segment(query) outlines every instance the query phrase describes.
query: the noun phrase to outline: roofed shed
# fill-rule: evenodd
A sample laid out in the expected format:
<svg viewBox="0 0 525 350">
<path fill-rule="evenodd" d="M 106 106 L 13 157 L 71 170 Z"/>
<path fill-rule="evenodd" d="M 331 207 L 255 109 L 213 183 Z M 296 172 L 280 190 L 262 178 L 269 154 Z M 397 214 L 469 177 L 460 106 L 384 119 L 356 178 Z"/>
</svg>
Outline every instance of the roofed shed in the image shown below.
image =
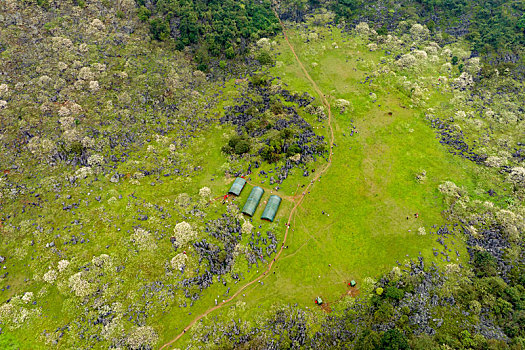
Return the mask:
<svg viewBox="0 0 525 350">
<path fill-rule="evenodd" d="M 242 213 L 252 216 L 255 212 L 264 193 L 264 191 L 261 187 L 256 186 L 252 190 L 242 210 Z"/>
<path fill-rule="evenodd" d="M 239 196 L 246 183 L 246 180 L 242 178 L 238 177 L 239 178 L 236 178 L 229 191 L 227 192 L 230 194 L 235 194 L 233 195 Z"/>
<path fill-rule="evenodd" d="M 275 195 L 271 195 L 269 199 L 262 215 L 261 218 L 273 222 L 282 200 L 279 196 Z"/>
</svg>

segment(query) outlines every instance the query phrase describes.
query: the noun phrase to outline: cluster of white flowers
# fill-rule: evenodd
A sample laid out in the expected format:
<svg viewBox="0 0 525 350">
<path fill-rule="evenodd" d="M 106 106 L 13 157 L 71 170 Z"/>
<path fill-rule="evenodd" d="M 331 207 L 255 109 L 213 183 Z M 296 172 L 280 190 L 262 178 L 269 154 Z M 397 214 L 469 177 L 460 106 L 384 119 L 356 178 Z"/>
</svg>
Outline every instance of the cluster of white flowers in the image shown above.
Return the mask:
<svg viewBox="0 0 525 350">
<path fill-rule="evenodd" d="M 437 55 L 438 51 L 438 48 L 434 46 L 426 46 L 425 48 L 424 46 L 424 51 L 429 55 Z"/>
<path fill-rule="evenodd" d="M 42 75 L 38 80 L 39 85 L 42 87 L 43 87 L 47 86 L 51 84 L 52 80 L 49 76 L 45 75 Z"/>
<path fill-rule="evenodd" d="M 464 89 L 474 84 L 473 78 L 469 73 L 465 72 L 463 72 L 458 78 L 454 79 L 454 86 L 459 89 Z"/>
<path fill-rule="evenodd" d="M 5 84 L 0 84 L 0 97 L 6 96 L 9 90 L 8 85 L 4 83 Z"/>
<path fill-rule="evenodd" d="M 109 255 L 105 254 L 101 254 L 100 256 L 94 256 L 92 259 L 92 264 L 95 266 L 100 268 L 105 267 L 111 266 L 111 258 Z"/>
<path fill-rule="evenodd" d="M 190 224 L 184 221 L 177 224 L 176 225 L 174 229 L 174 236 L 175 234 L 176 241 L 180 246 L 184 246 L 185 245 L 189 242 L 197 238 L 197 234 L 192 228 Z"/>
<path fill-rule="evenodd" d="M 397 65 L 401 68 L 408 68 L 413 66 L 417 61 L 415 57 L 411 54 L 403 54 L 400 59 L 396 61 Z"/>
<path fill-rule="evenodd" d="M 32 154 L 37 155 L 39 154 L 40 146 L 40 137 L 38 136 L 33 136 L 29 141 L 27 145 L 28 148 Z"/>
<path fill-rule="evenodd" d="M 94 287 L 91 283 L 86 280 L 82 278 L 82 272 L 79 272 L 69 277 L 69 286 L 75 295 L 79 297 L 85 297 L 89 295 L 94 291 Z"/>
<path fill-rule="evenodd" d="M 89 88 L 92 92 L 96 92 L 97 91 L 100 89 L 99 82 L 95 80 L 91 80 L 89 83 Z"/>
<path fill-rule="evenodd" d="M 68 65 L 64 62 L 60 61 L 59 63 L 58 61 L 57 68 L 61 71 L 65 71 L 68 67 Z"/>
<path fill-rule="evenodd" d="M 131 332 L 127 338 L 127 343 L 131 349 L 137 349 L 150 348 L 158 341 L 158 336 L 155 331 L 151 326 L 143 326 L 136 328 Z"/>
<path fill-rule="evenodd" d="M 412 52 L 414 56 L 415 57 L 420 60 L 424 60 L 427 59 L 428 56 L 426 51 L 415 49 L 417 50 L 413 50 Z"/>
<path fill-rule="evenodd" d="M 355 29 L 357 33 L 362 35 L 366 35 L 370 33 L 370 28 L 367 22 L 361 22 L 357 25 L 356 25 Z"/>
<path fill-rule="evenodd" d="M 473 57 L 467 61 L 465 65 L 466 69 L 469 73 L 474 75 L 478 73 L 481 69 L 481 62 L 479 57 Z"/>
<path fill-rule="evenodd" d="M 8 102 L 4 100 L 0 100 L 0 110 L 3 109 L 7 108 L 8 103 L 6 103 Z"/>
<path fill-rule="evenodd" d="M 81 143 L 83 147 L 87 148 L 91 148 L 95 146 L 95 140 L 88 136 L 86 136 L 82 139 Z"/>
<path fill-rule="evenodd" d="M 70 116 L 67 116 L 60 118 L 59 121 L 63 130 L 65 130 L 72 129 L 75 125 L 75 121 L 74 117 Z"/>
<path fill-rule="evenodd" d="M 496 217 L 499 223 L 503 226 L 505 234 L 506 234 L 508 239 L 512 241 L 518 241 L 521 232 L 525 231 L 525 223 L 524 218 L 520 215 L 513 212 L 509 210 L 502 209 L 496 213 Z"/>
<path fill-rule="evenodd" d="M 125 91 L 118 95 L 118 99 L 120 103 L 127 104 L 131 103 L 131 96 Z"/>
<path fill-rule="evenodd" d="M 139 250 L 150 251 L 154 250 L 158 247 L 153 237 L 150 232 L 140 227 L 135 228 L 133 233 L 130 237 L 133 243 L 137 246 Z"/>
<path fill-rule="evenodd" d="M 79 72 L 78 77 L 78 78 L 86 81 L 93 80 L 94 76 L 94 75 L 92 72 L 90 67 L 82 67 Z"/>
<path fill-rule="evenodd" d="M 525 168 L 523 167 L 515 167 L 511 169 L 511 171 L 508 176 L 508 181 L 514 184 L 515 186 L 520 187 L 525 187 Z"/>
<path fill-rule="evenodd" d="M 430 32 L 428 28 L 418 23 L 414 23 L 410 29 L 410 35 L 411 33 L 413 39 L 416 40 L 423 40 L 427 38 Z"/>
<path fill-rule="evenodd" d="M 71 102 L 67 104 L 72 114 L 75 115 L 80 114 L 78 113 L 82 112 L 82 108 L 79 104 L 72 102 Z"/>
<path fill-rule="evenodd" d="M 318 40 L 319 37 L 317 33 L 316 32 L 312 32 L 310 33 L 309 33 L 307 37 L 309 41 L 314 41 Z"/>
<path fill-rule="evenodd" d="M 335 102 L 335 106 L 339 109 L 339 113 L 342 114 L 344 114 L 349 111 L 350 112 L 354 111 L 353 110 L 353 107 L 351 103 L 347 100 L 343 99 L 337 99 Z"/>
<path fill-rule="evenodd" d="M 209 199 L 211 195 L 211 191 L 210 188 L 206 187 L 204 187 L 199 190 L 199 194 L 202 198 L 207 199 Z"/>
<path fill-rule="evenodd" d="M 45 282 L 52 284 L 54 283 L 58 275 L 58 274 L 56 270 L 51 269 L 43 275 L 43 278 Z"/>
<path fill-rule="evenodd" d="M 133 174 L 133 178 L 138 180 L 144 178 L 145 174 L 144 176 L 144 173 L 140 172 L 136 172 Z"/>
<path fill-rule="evenodd" d="M 441 67 L 441 71 L 447 73 L 449 73 L 453 68 L 452 64 L 449 62 L 444 63 Z"/>
<path fill-rule="evenodd" d="M 421 235 L 426 235 L 426 231 L 424 227 L 420 227 L 418 230 L 418 234 Z"/>
<path fill-rule="evenodd" d="M 66 117 L 70 115 L 71 113 L 71 111 L 65 106 L 63 106 L 59 109 L 58 114 L 61 117 Z"/>
<path fill-rule="evenodd" d="M 175 270 L 182 270 L 182 269 L 186 264 L 186 262 L 188 258 L 186 254 L 180 253 L 179 253 L 171 259 L 170 263 L 172 268 Z"/>
<path fill-rule="evenodd" d="M 80 134 L 77 130 L 73 129 L 67 129 L 69 130 L 65 130 L 63 134 L 63 138 L 66 142 L 67 144 L 71 145 L 71 144 L 80 140 Z"/>
<path fill-rule="evenodd" d="M 89 166 L 97 166 L 102 165 L 104 161 L 104 157 L 100 155 L 96 154 L 94 154 L 90 156 L 87 161 Z"/>
<path fill-rule="evenodd" d="M 58 262 L 58 268 L 59 272 L 63 272 L 69 266 L 70 262 L 67 260 L 63 259 Z"/>
<path fill-rule="evenodd" d="M 100 20 L 96 18 L 90 23 L 91 27 L 97 30 L 101 31 L 105 30 L 105 26 L 103 22 Z"/>
<path fill-rule="evenodd" d="M 53 37 L 51 38 L 52 44 L 52 49 L 56 52 L 60 52 L 64 53 L 70 50 L 73 45 L 72 41 L 68 38 L 60 37 Z"/>
<path fill-rule="evenodd" d="M 27 304 L 28 303 L 32 301 L 33 299 L 33 294 L 34 296 L 33 292 L 28 292 L 24 293 L 24 294 L 21 299 L 23 302 Z"/>
<path fill-rule="evenodd" d="M 106 69 L 106 65 L 101 63 L 97 63 L 99 62 L 92 64 L 92 66 L 94 69 L 100 73 L 104 72 Z"/>
<path fill-rule="evenodd" d="M 257 46 L 265 50 L 269 50 L 271 46 L 270 40 L 267 38 L 262 38 L 257 41 Z"/>
<path fill-rule="evenodd" d="M 501 167 L 501 166 L 506 164 L 507 163 L 507 159 L 502 157 L 494 156 L 490 156 L 485 160 L 485 164 L 490 167 Z"/>
<path fill-rule="evenodd" d="M 250 234 L 252 231 L 254 227 L 249 221 L 245 221 L 242 226 L 241 228 L 241 232 L 244 234 Z"/>
<path fill-rule="evenodd" d="M 445 181 L 444 183 L 438 186 L 439 191 L 447 196 L 458 198 L 462 196 L 462 192 L 460 188 L 450 181 Z"/>
<path fill-rule="evenodd" d="M 0 306 L 0 323 L 8 325 L 13 329 L 19 328 L 21 326 L 26 322 L 28 318 L 37 313 L 40 310 L 36 309 L 31 311 L 23 307 L 21 304 L 25 302 L 24 297 L 32 299 L 32 294 L 34 293 L 29 292 L 27 296 L 21 297 L 18 295 L 12 298 L 11 297 L 11 301 Z"/>
</svg>

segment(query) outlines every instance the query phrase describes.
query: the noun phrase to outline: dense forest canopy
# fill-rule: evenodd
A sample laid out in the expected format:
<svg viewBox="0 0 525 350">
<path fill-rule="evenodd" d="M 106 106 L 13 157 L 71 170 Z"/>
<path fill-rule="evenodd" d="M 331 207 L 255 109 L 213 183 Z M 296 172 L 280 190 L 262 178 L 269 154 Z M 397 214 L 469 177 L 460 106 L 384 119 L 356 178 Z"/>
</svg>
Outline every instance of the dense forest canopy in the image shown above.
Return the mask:
<svg viewBox="0 0 525 350">
<path fill-rule="evenodd" d="M 150 21 L 152 35 L 155 39 L 164 40 L 171 38 L 176 41 L 177 48 L 181 49 L 190 45 L 201 47 L 199 61 L 206 62 L 207 53 L 216 56 L 225 56 L 232 59 L 237 53 L 246 53 L 247 41 L 275 34 L 279 29 L 278 23 L 271 9 L 271 2 L 267 0 L 260 1 L 248 0 L 215 0 L 209 1 L 165 0 L 154 1 L 146 0 L 137 0 L 141 19 Z"/>
<path fill-rule="evenodd" d="M 516 53 L 525 43 L 525 1 L 485 0 L 404 0 L 400 1 L 384 0 L 365 1 L 361 0 L 285 0 L 280 2 L 279 9 L 284 19 L 303 21 L 306 14 L 320 8 L 331 9 L 336 15 L 335 19 L 336 23 L 356 24 L 363 20 L 373 24 L 379 34 L 385 34 L 397 27 L 399 22 L 410 20 L 426 25 L 433 34 L 442 36 L 445 40 L 464 36 L 472 45 L 474 53 L 497 53 L 502 56 L 506 53 Z M 138 14 L 143 21 L 149 21 L 152 35 L 157 40 L 175 40 L 178 50 L 191 45 L 197 52 L 196 58 L 204 70 L 211 57 L 233 58 L 239 54 L 246 53 L 247 43 L 262 37 L 274 35 L 280 30 L 276 19 L 271 10 L 270 0 L 258 1 L 249 0 L 201 1 L 177 0 L 136 0 L 139 7 Z M 517 62 L 516 56 L 506 56 L 505 61 Z"/>
</svg>

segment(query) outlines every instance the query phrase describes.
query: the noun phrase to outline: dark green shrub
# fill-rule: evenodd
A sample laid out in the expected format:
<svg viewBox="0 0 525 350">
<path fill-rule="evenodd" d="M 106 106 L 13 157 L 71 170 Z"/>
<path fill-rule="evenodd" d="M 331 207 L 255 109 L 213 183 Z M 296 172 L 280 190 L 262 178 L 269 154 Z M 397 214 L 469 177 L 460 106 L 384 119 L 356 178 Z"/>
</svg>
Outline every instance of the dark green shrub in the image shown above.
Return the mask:
<svg viewBox="0 0 525 350">
<path fill-rule="evenodd" d="M 497 266 L 495 258 L 487 251 L 476 251 L 473 256 L 473 261 L 474 269 L 477 275 L 481 277 L 485 277 L 495 276 L 497 273 Z"/>
<path fill-rule="evenodd" d="M 145 6 L 141 6 L 137 11 L 137 15 L 140 20 L 144 22 L 146 22 L 151 16 L 151 11 L 147 8 Z"/>
<path fill-rule="evenodd" d="M 385 292 L 385 296 L 390 298 L 398 300 L 402 299 L 404 295 L 404 291 L 393 286 L 390 286 L 386 288 Z"/>
<path fill-rule="evenodd" d="M 380 349 L 387 350 L 395 350 L 408 349 L 410 348 L 406 337 L 403 333 L 396 329 L 392 329 L 385 332 L 381 337 L 381 345 Z"/>
<path fill-rule="evenodd" d="M 162 41 L 168 39 L 169 37 L 170 31 L 168 23 L 158 18 L 156 18 L 150 21 L 150 31 L 154 39 Z"/>
<path fill-rule="evenodd" d="M 262 66 L 263 65 L 270 65 L 274 64 L 274 62 L 273 58 L 269 52 L 267 51 L 261 51 L 257 56 L 256 58 Z"/>
<path fill-rule="evenodd" d="M 246 153 L 250 151 L 250 143 L 246 140 L 240 140 L 235 146 L 235 153 L 239 155 Z"/>
</svg>

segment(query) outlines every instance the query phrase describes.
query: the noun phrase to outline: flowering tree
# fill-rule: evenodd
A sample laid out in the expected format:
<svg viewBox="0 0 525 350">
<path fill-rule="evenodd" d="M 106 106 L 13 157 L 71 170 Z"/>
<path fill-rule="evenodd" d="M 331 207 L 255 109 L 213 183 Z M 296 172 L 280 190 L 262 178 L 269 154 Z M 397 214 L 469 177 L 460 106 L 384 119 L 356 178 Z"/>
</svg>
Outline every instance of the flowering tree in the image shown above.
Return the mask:
<svg viewBox="0 0 525 350">
<path fill-rule="evenodd" d="M 192 228 L 190 224 L 184 221 L 183 222 L 176 224 L 175 229 L 174 227 L 174 232 L 177 243 L 182 246 L 186 245 L 189 242 L 197 238 L 197 234 L 196 233 Z"/>
<path fill-rule="evenodd" d="M 128 335 L 127 342 L 131 349 L 142 349 L 151 348 L 155 344 L 158 339 L 158 336 L 153 328 L 149 326 L 144 326 L 140 327 L 137 327 Z"/>
<path fill-rule="evenodd" d="M 172 268 L 175 270 L 182 270 L 184 266 L 185 266 L 188 258 L 186 254 L 182 253 L 179 253 L 171 259 L 170 263 Z"/>
<path fill-rule="evenodd" d="M 525 187 L 525 168 L 523 167 L 516 167 L 512 168 L 510 173 L 507 178 L 509 182 L 513 183 L 516 187 Z"/>
</svg>

